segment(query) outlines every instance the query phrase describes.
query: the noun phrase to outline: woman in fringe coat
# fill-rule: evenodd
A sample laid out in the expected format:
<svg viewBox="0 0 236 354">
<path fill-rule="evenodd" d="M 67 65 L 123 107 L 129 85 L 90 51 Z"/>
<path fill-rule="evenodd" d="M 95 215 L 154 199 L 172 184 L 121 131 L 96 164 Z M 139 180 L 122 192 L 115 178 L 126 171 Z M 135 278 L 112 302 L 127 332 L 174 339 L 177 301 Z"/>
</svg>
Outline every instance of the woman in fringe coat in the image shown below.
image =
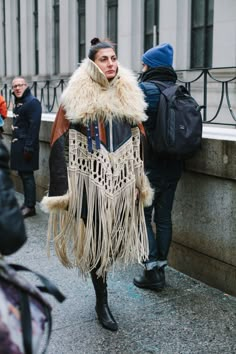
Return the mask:
<svg viewBox="0 0 236 354">
<path fill-rule="evenodd" d="M 93 38 L 88 56 L 74 73 L 62 95 L 61 105 L 52 129 L 50 163 L 50 184 L 48 196 L 43 198 L 42 207 L 50 212 L 48 236 L 52 235 L 57 256 L 65 267 L 79 267 L 83 275 L 91 274 L 96 296 L 96 311 L 100 322 L 104 328 L 116 331 L 118 326 L 108 306 L 107 299 L 107 285 L 106 276 L 108 270 L 115 260 L 128 264 L 132 262 L 141 262 L 147 257 L 148 247 L 143 207 L 151 204 L 153 193 L 143 169 L 143 162 L 141 158 L 140 130 L 141 122 L 146 119 L 144 111 L 146 107 L 143 94 L 130 71 L 121 67 L 118 63 L 113 45 L 107 41 L 102 42 L 97 38 Z"/>
</svg>

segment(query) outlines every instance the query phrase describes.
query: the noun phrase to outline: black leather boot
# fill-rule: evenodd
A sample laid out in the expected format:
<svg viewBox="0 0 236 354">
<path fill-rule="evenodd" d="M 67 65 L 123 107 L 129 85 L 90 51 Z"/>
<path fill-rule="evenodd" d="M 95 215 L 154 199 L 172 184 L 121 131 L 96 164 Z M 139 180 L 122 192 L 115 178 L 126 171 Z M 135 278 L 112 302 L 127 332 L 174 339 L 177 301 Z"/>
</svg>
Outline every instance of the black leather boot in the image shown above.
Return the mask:
<svg viewBox="0 0 236 354">
<path fill-rule="evenodd" d="M 118 326 L 109 308 L 107 298 L 107 285 L 106 280 L 101 277 L 97 278 L 96 271 L 97 270 L 92 270 L 91 272 L 91 276 L 95 291 L 96 297 L 96 305 L 95 309 L 98 317 L 98 319 L 102 326 L 107 329 L 112 331 L 116 331 L 118 330 Z"/>
<path fill-rule="evenodd" d="M 133 282 L 135 286 L 139 287 L 140 288 L 145 288 L 153 290 L 160 290 L 164 288 L 165 284 L 165 276 L 164 267 L 161 268 L 155 267 L 153 269 L 149 270 L 144 270 L 142 275 L 134 278 Z"/>
</svg>

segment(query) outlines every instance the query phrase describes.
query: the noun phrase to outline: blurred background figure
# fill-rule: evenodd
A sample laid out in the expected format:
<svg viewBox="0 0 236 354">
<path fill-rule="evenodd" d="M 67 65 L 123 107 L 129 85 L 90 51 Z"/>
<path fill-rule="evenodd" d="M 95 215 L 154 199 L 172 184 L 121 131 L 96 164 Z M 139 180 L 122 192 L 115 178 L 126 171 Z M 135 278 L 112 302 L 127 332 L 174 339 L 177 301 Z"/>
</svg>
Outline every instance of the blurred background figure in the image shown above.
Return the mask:
<svg viewBox="0 0 236 354">
<path fill-rule="evenodd" d="M 27 83 L 23 77 L 17 77 L 13 79 L 12 86 L 12 93 L 15 97 L 15 101 L 13 109 L 12 142 L 11 143 L 11 169 L 18 171 L 18 172 L 23 184 L 24 194 L 24 204 L 21 206 L 22 214 L 24 218 L 36 215 L 35 207 L 36 203 L 36 188 L 34 175 L 34 171 L 39 169 L 39 135 L 41 120 L 41 115 L 42 111 L 41 104 L 37 98 L 32 95 Z"/>
<path fill-rule="evenodd" d="M 10 177 L 9 162 L 9 154 L 6 147 L 0 139 L 0 255 L 9 255 L 15 252 L 25 243 L 26 239 L 26 232 L 22 215 L 15 194 L 15 192 L 12 181 Z"/>
<path fill-rule="evenodd" d="M 50 324 L 52 320 L 51 315 L 51 306 L 38 287 L 17 272 L 24 271 L 30 272 L 36 275 L 44 286 L 44 291 L 53 296 L 60 302 L 64 301 L 65 297 L 53 283 L 48 279 L 21 265 L 17 264 L 8 263 L 4 256 L 10 256 L 21 248 L 25 243 L 27 239 L 23 216 L 18 203 L 12 181 L 10 177 L 9 162 L 9 153 L 2 141 L 0 139 L 0 353 L 18 354 L 29 353 L 35 354 L 41 352 L 45 353 L 46 351 L 41 351 L 43 343 L 45 344 L 45 350 L 49 343 L 51 331 Z M 47 331 L 47 342 L 45 343 L 44 332 Z"/>
<path fill-rule="evenodd" d="M 7 105 L 5 100 L 3 96 L 0 95 L 0 139 L 3 138 L 2 134 L 3 132 L 3 128 L 5 118 L 6 120 L 7 114 Z"/>
</svg>

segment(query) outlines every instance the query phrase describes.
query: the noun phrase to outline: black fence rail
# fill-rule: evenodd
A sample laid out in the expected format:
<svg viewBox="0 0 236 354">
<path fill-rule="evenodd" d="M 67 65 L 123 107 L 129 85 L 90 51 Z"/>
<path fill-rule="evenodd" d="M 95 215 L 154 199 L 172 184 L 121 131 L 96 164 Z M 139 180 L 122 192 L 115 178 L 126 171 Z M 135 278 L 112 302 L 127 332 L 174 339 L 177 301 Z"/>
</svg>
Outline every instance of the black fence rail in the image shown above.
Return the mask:
<svg viewBox="0 0 236 354">
<path fill-rule="evenodd" d="M 195 97 L 199 104 L 203 106 L 202 114 L 204 123 L 209 124 L 229 125 L 236 127 L 236 67 L 221 67 L 219 68 L 207 68 L 196 70 L 177 70 L 178 80 L 179 83 L 184 84 L 191 94 Z"/>
<path fill-rule="evenodd" d="M 203 108 L 202 111 L 203 122 L 206 124 L 215 124 L 236 127 L 236 67 L 222 67 L 218 68 L 207 68 L 196 70 L 177 70 L 178 79 L 178 83 L 184 85 Z M 41 102 L 44 113 L 54 113 L 58 110 L 61 95 L 68 82 L 69 77 L 64 79 L 37 81 L 33 81 L 29 83 L 32 92 Z M 9 109 L 11 110 L 13 103 L 13 99 L 11 87 L 11 83 L 0 83 L 0 92 L 5 98 Z"/>
</svg>

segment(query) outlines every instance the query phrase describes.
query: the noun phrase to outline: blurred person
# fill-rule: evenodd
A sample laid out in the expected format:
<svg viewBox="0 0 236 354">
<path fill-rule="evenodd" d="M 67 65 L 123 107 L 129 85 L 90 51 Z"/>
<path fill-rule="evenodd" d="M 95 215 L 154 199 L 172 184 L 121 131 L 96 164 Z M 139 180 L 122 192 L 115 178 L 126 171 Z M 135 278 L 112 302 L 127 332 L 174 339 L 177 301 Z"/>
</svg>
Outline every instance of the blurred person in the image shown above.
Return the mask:
<svg viewBox="0 0 236 354">
<path fill-rule="evenodd" d="M 96 295 L 96 310 L 99 321 L 104 328 L 113 331 L 118 330 L 118 325 L 112 314 L 108 304 L 107 281 L 107 272 L 116 260 L 125 263 L 140 262 L 147 256 L 147 237 L 143 206 L 151 204 L 152 192 L 148 180 L 144 173 L 142 160 L 140 154 L 140 124 L 146 118 L 144 97 L 133 74 L 118 63 L 113 43 L 93 38 L 88 56 L 72 76 L 62 96 L 61 105 L 53 126 L 51 141 L 49 196 L 43 199 L 42 206 L 50 211 L 49 234 L 53 235 L 56 253 L 63 265 L 67 267 L 79 267 L 83 276 L 90 274 Z"/>
<path fill-rule="evenodd" d="M 26 239 L 26 232 L 24 224 L 24 220 L 15 195 L 15 192 L 12 181 L 10 177 L 9 162 L 9 154 L 7 149 L 0 139 L 0 259 L 2 255 L 9 255 L 15 252 L 25 243 Z"/>
<path fill-rule="evenodd" d="M 9 262 L 5 256 L 10 256 L 19 250 L 26 243 L 27 239 L 26 230 L 23 216 L 16 197 L 13 183 L 10 177 L 9 160 L 9 154 L 7 149 L 0 139 L 0 353 L 18 354 L 29 353 L 38 353 L 42 351 L 44 344 L 45 352 L 50 340 L 52 318 L 51 313 L 52 307 L 42 293 L 46 293 L 52 295 L 60 302 L 64 301 L 65 297 L 53 283 L 42 275 L 27 268 L 22 265 Z M 19 273 L 20 271 L 24 271 L 32 273 L 38 277 L 43 286 L 42 292 L 40 288 Z M 47 339 L 46 344 L 44 332 L 46 332 Z"/>
<path fill-rule="evenodd" d="M 10 177 L 9 162 L 9 154 L 7 149 L 0 139 L 0 262 L 2 262 L 3 256 L 7 256 L 17 251 L 27 240 L 24 220 L 15 195 L 15 192 L 12 181 Z M 14 347 L 17 350 L 11 340 L 11 339 L 8 327 L 3 322 L 3 316 L 0 308 L 0 352 L 5 353 L 9 353 L 10 347 L 13 351 Z M 0 283 L 0 290 L 1 306 L 3 303 L 4 305 L 1 280 Z"/>
<path fill-rule="evenodd" d="M 2 134 L 4 130 L 3 129 L 4 121 L 7 117 L 7 105 L 5 100 L 3 96 L 0 95 L 0 139 L 3 138 Z"/>
<path fill-rule="evenodd" d="M 22 181 L 24 193 L 24 202 L 21 207 L 23 218 L 34 216 L 36 213 L 35 207 L 36 203 L 36 187 L 34 175 L 34 171 L 39 169 L 39 133 L 40 129 L 42 108 L 38 99 L 32 95 L 29 87 L 26 81 L 23 77 L 15 77 L 12 82 L 12 93 L 15 98 L 13 110 L 12 138 L 11 147 L 11 162 L 10 166 L 12 170 L 17 170 Z"/>
<path fill-rule="evenodd" d="M 149 254 L 148 259 L 144 263 L 143 274 L 134 278 L 134 284 L 140 288 L 146 288 L 154 290 L 162 289 L 165 285 L 165 268 L 169 262 L 167 260 L 172 238 L 172 210 L 176 189 L 182 173 L 183 167 L 183 161 L 176 159 L 170 159 L 159 156 L 152 150 L 151 145 L 148 138 L 155 127 L 158 105 L 160 98 L 161 91 L 155 84 L 155 80 L 168 84 L 173 84 L 177 81 L 177 76 L 172 66 L 173 62 L 173 47 L 168 43 L 163 43 L 143 53 L 142 60 L 143 67 L 139 85 L 143 91 L 148 105 L 146 112 L 148 118 L 143 124 L 145 129 L 147 140 L 147 147 L 145 150 L 145 169 L 151 185 L 155 189 L 155 194 L 153 202 L 151 206 L 145 208 L 145 215 L 149 244 Z M 153 220 L 155 225 L 155 231 L 153 228 Z"/>
</svg>

